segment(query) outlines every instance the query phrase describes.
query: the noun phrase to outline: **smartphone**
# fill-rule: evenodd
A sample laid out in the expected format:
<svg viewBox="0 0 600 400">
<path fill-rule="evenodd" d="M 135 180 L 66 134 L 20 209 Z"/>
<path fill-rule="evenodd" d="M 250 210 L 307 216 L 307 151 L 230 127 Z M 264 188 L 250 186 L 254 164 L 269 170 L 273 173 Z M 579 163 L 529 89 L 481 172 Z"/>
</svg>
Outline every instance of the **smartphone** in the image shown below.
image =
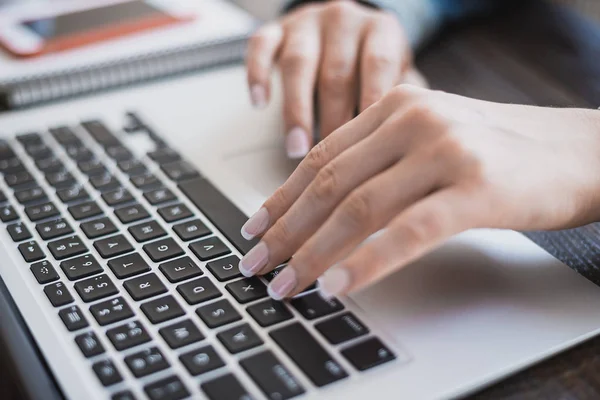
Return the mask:
<svg viewBox="0 0 600 400">
<path fill-rule="evenodd" d="M 187 10 L 184 2 L 173 0 L 106 0 L 64 1 L 37 2 L 34 7 L 28 2 L 0 11 L 0 43 L 8 51 L 17 57 L 28 57 L 44 54 L 58 52 L 151 29 L 191 21 L 196 16 Z"/>
</svg>

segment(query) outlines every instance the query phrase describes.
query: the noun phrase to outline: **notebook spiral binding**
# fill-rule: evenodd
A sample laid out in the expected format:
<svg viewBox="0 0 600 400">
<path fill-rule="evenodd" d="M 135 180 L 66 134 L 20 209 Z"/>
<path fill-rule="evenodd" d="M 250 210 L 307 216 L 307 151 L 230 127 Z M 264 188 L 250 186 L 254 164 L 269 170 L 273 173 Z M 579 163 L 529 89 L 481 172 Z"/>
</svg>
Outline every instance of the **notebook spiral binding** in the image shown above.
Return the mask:
<svg viewBox="0 0 600 400">
<path fill-rule="evenodd" d="M 170 49 L 153 53 L 116 60 L 90 66 L 81 67 L 0 83 L 0 111 L 22 108 L 56 100 L 153 80 L 195 71 L 214 66 L 237 62 L 244 58 L 248 35 L 234 37 Z"/>
</svg>

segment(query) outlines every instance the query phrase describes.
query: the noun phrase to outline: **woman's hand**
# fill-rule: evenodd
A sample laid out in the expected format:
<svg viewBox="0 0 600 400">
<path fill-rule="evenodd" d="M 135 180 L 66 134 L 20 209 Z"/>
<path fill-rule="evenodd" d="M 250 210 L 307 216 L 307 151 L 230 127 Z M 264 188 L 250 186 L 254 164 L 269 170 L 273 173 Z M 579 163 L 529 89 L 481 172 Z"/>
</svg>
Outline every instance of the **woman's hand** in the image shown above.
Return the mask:
<svg viewBox="0 0 600 400">
<path fill-rule="evenodd" d="M 250 39 L 247 57 L 247 71 L 251 97 L 255 106 L 262 107 L 268 103 L 270 95 L 270 75 L 275 63 L 280 65 L 284 95 L 284 119 L 286 127 L 286 150 L 289 158 L 303 158 L 313 145 L 313 130 L 316 92 L 321 137 L 325 137 L 355 116 L 356 111 L 362 111 L 379 99 L 390 89 L 401 82 L 421 82 L 418 73 L 412 69 L 412 58 L 409 45 L 395 16 L 387 12 L 365 6 L 354 1 L 343 0 L 309 4 L 298 7 L 277 22 L 265 25 Z"/>
<path fill-rule="evenodd" d="M 270 283 L 269 292 L 277 299 L 296 295 L 320 277 L 321 289 L 328 294 L 345 294 L 374 283 L 440 244 L 451 236 L 465 230 L 483 227 L 522 230 L 544 230 L 573 227 L 600 220 L 600 111 L 572 109 L 552 109 L 492 103 L 404 85 L 396 88 L 352 121 L 337 130 L 312 150 L 289 179 L 241 229 L 245 237 L 262 236 L 261 242 L 241 260 L 240 269 L 245 275 L 264 274 L 293 256 L 288 266 Z"/>
</svg>

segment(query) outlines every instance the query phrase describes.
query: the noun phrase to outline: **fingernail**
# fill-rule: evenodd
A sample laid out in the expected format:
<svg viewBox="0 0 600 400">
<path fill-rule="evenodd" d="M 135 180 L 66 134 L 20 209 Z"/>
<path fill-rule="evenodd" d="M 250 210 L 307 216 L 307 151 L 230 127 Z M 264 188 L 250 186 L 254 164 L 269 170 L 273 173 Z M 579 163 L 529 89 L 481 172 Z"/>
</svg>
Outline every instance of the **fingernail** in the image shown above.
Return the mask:
<svg viewBox="0 0 600 400">
<path fill-rule="evenodd" d="M 286 138 L 286 143 L 285 143 L 287 154 L 289 158 L 294 159 L 303 158 L 308 153 L 310 149 L 309 141 L 307 132 L 303 129 L 299 127 L 296 127 L 290 130 Z"/>
<path fill-rule="evenodd" d="M 269 215 L 267 209 L 263 207 L 252 216 L 249 219 L 241 228 L 241 235 L 247 240 L 251 240 L 258 235 L 260 235 L 267 228 L 269 220 Z"/>
<path fill-rule="evenodd" d="M 342 294 L 346 291 L 350 284 L 350 277 L 348 272 L 346 269 L 339 267 L 333 267 L 328 270 L 318 279 L 319 289 L 323 297 L 328 298 Z"/>
<path fill-rule="evenodd" d="M 265 88 L 261 85 L 256 84 L 251 86 L 250 91 L 251 100 L 254 107 L 261 109 L 267 106 L 266 92 Z"/>
<path fill-rule="evenodd" d="M 267 289 L 269 296 L 275 300 L 281 300 L 285 298 L 296 287 L 297 283 L 297 279 L 296 274 L 294 268 L 288 265 L 272 280 Z"/>
<path fill-rule="evenodd" d="M 250 277 L 254 275 L 262 268 L 267 264 L 269 254 L 267 246 L 264 242 L 260 242 L 245 255 L 241 260 L 239 264 L 239 269 L 242 274 L 247 277 Z"/>
</svg>

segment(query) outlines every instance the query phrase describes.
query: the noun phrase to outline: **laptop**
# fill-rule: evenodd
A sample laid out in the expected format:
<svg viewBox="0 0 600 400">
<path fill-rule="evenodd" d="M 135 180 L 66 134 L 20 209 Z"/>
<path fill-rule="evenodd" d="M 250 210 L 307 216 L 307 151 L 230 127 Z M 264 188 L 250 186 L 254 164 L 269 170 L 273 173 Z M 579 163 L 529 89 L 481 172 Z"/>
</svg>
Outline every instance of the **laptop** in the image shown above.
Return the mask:
<svg viewBox="0 0 600 400">
<path fill-rule="evenodd" d="M 268 110 L 254 111 L 247 100 L 243 67 L 233 67 L 0 116 L 0 201 L 0 295 L 1 339 L 26 395 L 36 399 L 221 399 L 444 399 L 465 396 L 535 362 L 593 336 L 600 326 L 600 290 L 515 231 L 469 230 L 372 287 L 344 298 L 324 299 L 314 285 L 290 301 L 273 302 L 264 289 L 274 274 L 246 279 L 237 270 L 238 259 L 254 245 L 240 237 L 241 225 L 297 166 L 286 159 L 282 147 L 279 86 L 275 83 L 275 97 Z"/>
</svg>

